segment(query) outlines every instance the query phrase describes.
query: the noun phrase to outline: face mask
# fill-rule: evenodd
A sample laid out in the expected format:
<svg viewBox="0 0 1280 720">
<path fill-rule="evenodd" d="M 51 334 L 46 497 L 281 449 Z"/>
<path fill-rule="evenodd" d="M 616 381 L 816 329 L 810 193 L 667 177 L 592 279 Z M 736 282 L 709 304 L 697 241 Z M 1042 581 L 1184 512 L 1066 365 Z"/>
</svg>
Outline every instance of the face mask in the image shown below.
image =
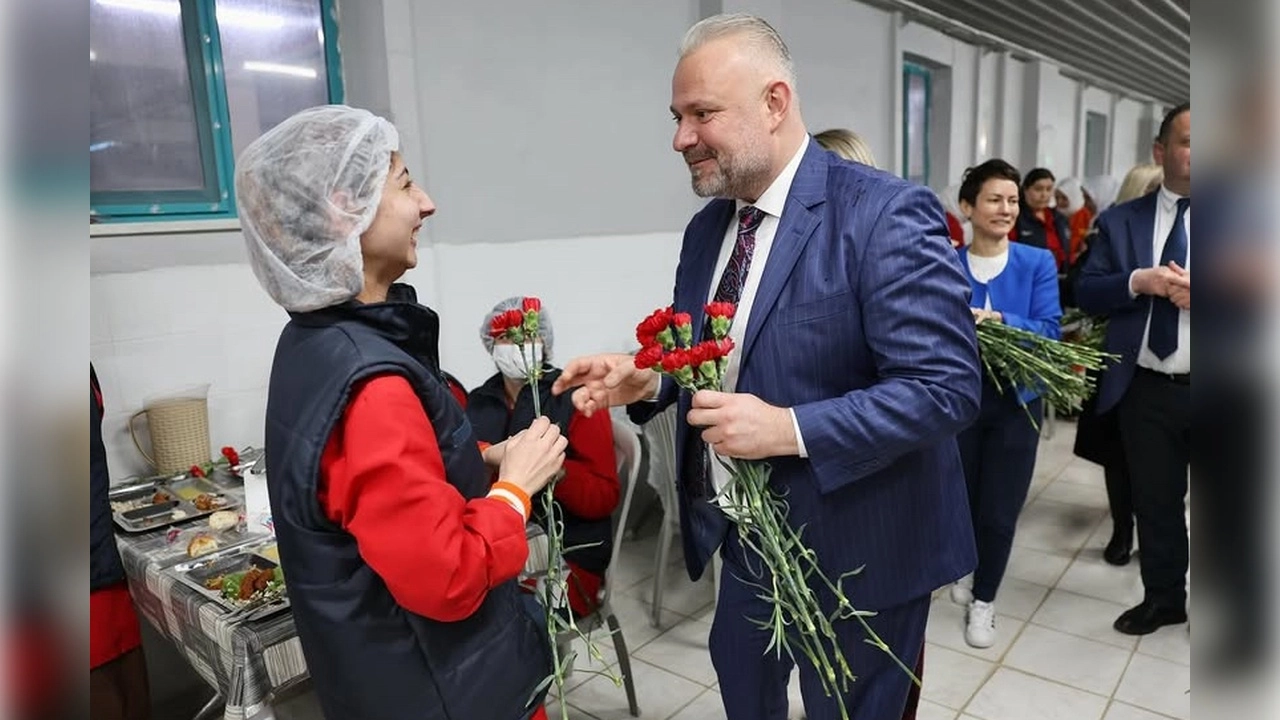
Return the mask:
<svg viewBox="0 0 1280 720">
<path fill-rule="evenodd" d="M 522 347 L 514 344 L 496 344 L 493 348 L 492 357 L 498 369 L 505 377 L 513 379 L 526 379 L 528 374 L 526 370 L 525 361 L 521 356 Z M 527 347 L 524 351 L 525 358 L 529 358 L 531 366 L 537 366 L 541 364 L 542 354 L 542 343 L 534 343 L 532 347 L 532 354 Z"/>
</svg>

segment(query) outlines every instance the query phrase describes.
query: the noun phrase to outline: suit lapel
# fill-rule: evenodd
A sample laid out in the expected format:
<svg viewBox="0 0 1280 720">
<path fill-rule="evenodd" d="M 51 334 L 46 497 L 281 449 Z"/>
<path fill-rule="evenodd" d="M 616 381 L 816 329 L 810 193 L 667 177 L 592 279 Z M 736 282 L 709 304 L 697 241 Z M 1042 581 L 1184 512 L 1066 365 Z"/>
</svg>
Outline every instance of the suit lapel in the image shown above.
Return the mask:
<svg viewBox="0 0 1280 720">
<path fill-rule="evenodd" d="M 825 151 L 815 142 L 811 141 L 793 180 L 751 310 L 739 363 L 744 365 L 765 321 L 770 314 L 805 247 L 821 223 L 821 216 L 812 209 L 824 202 L 828 167 Z"/>
<path fill-rule="evenodd" d="M 1153 267 L 1155 263 L 1153 238 L 1155 218 L 1158 205 L 1159 192 L 1155 191 L 1133 205 L 1133 211 L 1128 218 L 1129 242 L 1138 268 Z"/>
</svg>

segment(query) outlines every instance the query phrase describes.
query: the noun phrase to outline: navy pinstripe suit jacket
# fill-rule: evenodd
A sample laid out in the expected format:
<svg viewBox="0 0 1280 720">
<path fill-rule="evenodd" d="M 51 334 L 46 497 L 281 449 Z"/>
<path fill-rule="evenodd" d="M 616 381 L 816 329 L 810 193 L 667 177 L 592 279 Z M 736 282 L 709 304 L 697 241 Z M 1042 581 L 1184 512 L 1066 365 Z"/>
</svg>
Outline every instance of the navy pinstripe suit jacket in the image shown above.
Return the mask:
<svg viewBox="0 0 1280 720">
<path fill-rule="evenodd" d="M 954 436 L 977 416 L 981 390 L 974 323 L 968 304 L 970 287 L 951 246 L 941 204 L 929 190 L 865 166 L 844 161 L 811 141 L 793 182 L 751 312 L 742 347 L 738 391 L 795 411 L 809 457 L 772 458 L 772 482 L 787 489 L 791 524 L 800 527 L 829 577 L 864 566 L 861 574 L 845 582 L 851 598 L 859 608 L 884 609 L 921 596 L 970 572 L 977 563 L 967 493 Z M 691 314 L 698 329 L 721 243 L 734 216 L 734 201 L 717 198 L 694 216 L 685 232 L 675 283 L 674 308 Z M 685 560 L 691 577 L 697 579 L 725 536 L 728 521 L 718 509 L 689 493 L 689 477 L 678 478 Z M 682 468 L 691 430 L 685 421 L 691 397 L 666 380 L 659 401 L 631 406 L 638 422 L 677 401 L 677 468 Z"/>
</svg>

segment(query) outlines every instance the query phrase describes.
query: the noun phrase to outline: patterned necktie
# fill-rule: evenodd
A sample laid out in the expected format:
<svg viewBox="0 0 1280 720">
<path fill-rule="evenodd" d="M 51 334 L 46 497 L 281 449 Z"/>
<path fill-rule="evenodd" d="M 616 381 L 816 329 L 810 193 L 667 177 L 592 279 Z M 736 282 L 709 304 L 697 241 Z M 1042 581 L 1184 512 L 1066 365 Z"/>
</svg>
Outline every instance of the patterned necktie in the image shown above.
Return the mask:
<svg viewBox="0 0 1280 720">
<path fill-rule="evenodd" d="M 765 216 L 765 212 L 753 206 L 744 206 L 738 213 L 739 222 L 736 240 L 730 257 L 717 286 L 713 301 L 738 304 L 748 275 L 755 246 L 755 234 Z M 691 485 L 692 495 L 698 498 L 710 497 L 715 493 L 710 473 L 711 467 L 710 452 L 701 439 L 701 429 L 696 427 L 691 429 L 685 455 L 690 465 L 688 477 L 698 479 Z M 702 339 L 710 339 L 709 319 L 704 322 Z"/>
<path fill-rule="evenodd" d="M 1148 342 L 1148 346 L 1155 356 L 1162 360 L 1174 353 L 1178 346 L 1179 308 L 1166 297 L 1154 297 L 1152 305 Z M 1160 260 L 1160 266 L 1167 266 L 1171 262 L 1176 262 L 1180 266 L 1185 268 L 1189 244 L 1184 221 L 1186 212 L 1189 208 L 1190 198 L 1178 198 L 1175 221 L 1167 237 Z"/>
</svg>

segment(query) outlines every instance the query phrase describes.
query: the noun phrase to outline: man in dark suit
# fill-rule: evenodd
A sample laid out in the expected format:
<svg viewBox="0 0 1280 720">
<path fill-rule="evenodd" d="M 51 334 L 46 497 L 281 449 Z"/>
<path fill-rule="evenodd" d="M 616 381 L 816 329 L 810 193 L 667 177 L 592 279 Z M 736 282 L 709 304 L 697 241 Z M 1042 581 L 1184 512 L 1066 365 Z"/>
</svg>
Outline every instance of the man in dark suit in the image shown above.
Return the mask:
<svg viewBox="0 0 1280 720">
<path fill-rule="evenodd" d="M 673 79 L 674 146 L 689 166 L 695 193 L 712 199 L 686 228 L 674 290 L 674 308 L 692 315 L 700 332 L 704 304 L 713 299 L 738 305 L 730 334 L 735 342 L 723 392 L 685 393 L 650 370 L 637 370 L 628 355 L 595 355 L 568 362 L 556 390 L 582 385 L 573 398 L 584 413 L 627 403 L 638 421 L 677 402 L 678 485 L 685 559 L 691 577 L 698 578 L 718 548 L 725 563 L 709 645 L 729 720 L 784 719 L 791 659 L 765 650 L 770 636 L 752 621 L 767 618 L 769 607 L 743 579 L 754 579 L 759 560 L 748 561 L 737 533 L 714 497 L 729 479 L 717 463 L 703 464 L 704 442 L 723 457 L 770 460 L 774 486 L 787 493 L 790 524 L 800 527 L 829 579 L 862 567 L 844 586 L 856 608 L 879 611 L 870 623 L 907 667 L 914 666 L 923 642 L 931 592 L 975 568 L 974 540 L 955 435 L 976 417 L 980 393 L 980 376 L 968 284 L 949 241 L 944 213 L 932 191 L 879 171 L 840 159 L 812 141 L 801 118 L 790 57 L 781 37 L 760 18 L 735 15 L 710 17 L 688 31 Z M 857 622 L 837 623 L 841 647 L 858 679 L 843 701 L 857 720 L 899 718 L 908 694 L 909 678 L 887 655 L 865 643 Z M 799 667 L 806 714 L 812 720 L 838 717 L 836 701 L 825 696 L 814 668 L 806 661 Z"/>
<path fill-rule="evenodd" d="M 1186 103 L 1171 110 L 1164 118 L 1153 149 L 1154 160 L 1164 168 L 1164 182 L 1157 191 L 1104 212 L 1097 221 L 1097 236 L 1077 284 L 1077 302 L 1084 311 L 1109 318 L 1106 351 L 1122 356 L 1119 364 L 1105 372 L 1098 393 L 1096 412 L 1103 413 L 1117 407 L 1121 437 L 1131 476 L 1145 596 L 1142 603 L 1122 614 L 1113 625 L 1121 633 L 1136 635 L 1150 634 L 1162 626 L 1185 622 L 1188 531 L 1184 514 L 1190 459 L 1191 396 L 1190 391 L 1190 106 Z"/>
</svg>

